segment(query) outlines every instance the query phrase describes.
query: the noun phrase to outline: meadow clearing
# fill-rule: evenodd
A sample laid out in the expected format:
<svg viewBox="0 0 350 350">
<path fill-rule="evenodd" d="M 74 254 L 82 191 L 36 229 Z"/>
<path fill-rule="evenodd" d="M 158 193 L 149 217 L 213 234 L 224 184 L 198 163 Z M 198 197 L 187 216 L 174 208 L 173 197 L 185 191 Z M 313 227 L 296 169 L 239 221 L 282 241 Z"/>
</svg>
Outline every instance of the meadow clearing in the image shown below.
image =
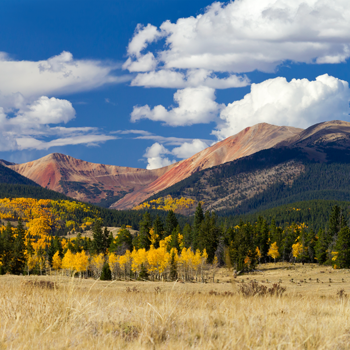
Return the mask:
<svg viewBox="0 0 350 350">
<path fill-rule="evenodd" d="M 350 298 L 336 294 L 341 289 L 350 294 L 350 274 L 348 270 L 335 270 L 314 265 L 293 265 L 280 263 L 263 265 L 260 272 L 232 279 L 232 272 L 221 268 L 216 277 L 220 283 L 143 282 L 135 281 L 98 281 L 60 276 L 18 276 L 6 275 L 0 277 L 0 349 L 230 349 L 348 349 L 350 345 Z M 245 297 L 238 293 L 242 278 L 247 282 L 251 279 L 262 281 L 268 286 L 280 281 L 287 288 L 283 296 Z M 34 281 L 54 282 L 54 289 L 32 283 Z"/>
</svg>

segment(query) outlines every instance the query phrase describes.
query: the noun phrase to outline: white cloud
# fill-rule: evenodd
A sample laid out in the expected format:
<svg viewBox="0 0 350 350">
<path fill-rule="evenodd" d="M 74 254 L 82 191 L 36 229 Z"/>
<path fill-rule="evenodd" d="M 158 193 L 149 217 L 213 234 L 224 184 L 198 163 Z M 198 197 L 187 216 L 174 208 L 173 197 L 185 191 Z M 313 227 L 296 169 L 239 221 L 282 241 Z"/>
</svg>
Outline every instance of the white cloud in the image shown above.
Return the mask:
<svg viewBox="0 0 350 350">
<path fill-rule="evenodd" d="M 16 100 L 18 108 L 18 100 L 33 100 L 44 95 L 55 95 L 79 92 L 93 89 L 109 83 L 118 83 L 130 80 L 130 76 L 116 76 L 111 73 L 121 66 L 118 64 L 113 64 L 100 61 L 90 60 L 75 60 L 70 52 L 63 52 L 59 55 L 48 59 L 39 61 L 18 61 L 10 60 L 7 55 L 0 56 L 0 102 L 2 106 L 7 107 L 14 107 Z M 10 99 L 11 101 L 9 106 L 5 102 Z"/>
<path fill-rule="evenodd" d="M 6 53 L 0 53 L 0 151 L 31 149 L 47 149 L 51 147 L 79 144 L 95 145 L 116 138 L 115 136 L 107 135 L 95 128 L 84 127 L 76 128 L 67 128 L 56 125 L 68 122 L 75 118 L 75 111 L 70 101 L 46 96 L 79 92 L 99 87 L 105 84 L 122 82 L 130 80 L 130 76 L 114 76 L 114 70 L 121 68 L 120 64 L 91 60 L 75 60 L 70 52 L 62 52 L 61 54 L 42 61 L 13 61 Z"/>
<path fill-rule="evenodd" d="M 90 134 L 92 135 L 75 135 L 74 137 L 58 138 L 47 142 L 43 141 L 30 137 L 21 137 L 17 139 L 18 147 L 19 150 L 27 149 L 46 150 L 52 147 L 58 147 L 70 145 L 86 144 L 95 146 L 106 141 L 115 139 L 115 137 L 106 135 Z"/>
<path fill-rule="evenodd" d="M 150 52 L 145 55 L 139 57 L 136 61 L 132 60 L 129 57 L 127 60 L 123 65 L 123 69 L 127 69 L 131 72 L 146 72 L 155 69 L 157 65 L 157 61 L 152 52 L 151 54 Z"/>
<path fill-rule="evenodd" d="M 153 42 L 157 40 L 164 35 L 158 31 L 157 27 L 153 26 L 154 25 L 149 24 L 145 27 L 140 24 L 138 24 L 135 31 L 133 39 L 130 42 L 128 46 L 128 50 L 127 50 L 129 55 L 139 57 L 141 56 L 141 51 L 146 48 L 148 44 Z"/>
<path fill-rule="evenodd" d="M 38 125 L 47 124 L 51 124 L 66 123 L 71 120 L 75 117 L 75 111 L 72 105 L 69 101 L 65 100 L 58 99 L 54 97 L 50 98 L 43 96 L 31 104 L 25 106 L 18 111 L 16 117 L 9 120 L 10 124 L 17 125 L 22 128 L 28 124 L 32 127 Z"/>
<path fill-rule="evenodd" d="M 0 151 L 20 150 L 29 149 L 48 149 L 53 147 L 82 144 L 96 144 L 117 138 L 115 136 L 107 135 L 100 132 L 97 128 L 85 127 L 74 127 L 70 128 L 59 126 L 50 126 L 56 124 L 67 123 L 75 117 L 75 111 L 70 102 L 65 100 L 43 96 L 33 102 L 25 104 L 23 102 L 21 108 L 11 110 L 12 114 L 6 114 L 3 107 L 0 107 Z"/>
<path fill-rule="evenodd" d="M 145 73 L 140 73 L 132 80 L 131 85 L 134 86 L 157 87 L 168 88 L 181 88 L 190 87 L 205 86 L 217 89 L 223 89 L 235 87 L 243 87 L 250 84 L 250 80 L 245 76 L 230 75 L 226 78 L 219 78 L 211 71 L 203 69 L 191 69 L 186 72 L 186 74 L 178 71 L 170 70 L 165 70 L 153 71 Z"/>
<path fill-rule="evenodd" d="M 177 158 L 186 159 L 203 150 L 209 146 L 204 142 L 203 141 L 198 139 L 194 139 L 191 143 L 187 142 L 183 143 L 180 147 L 174 148 L 171 153 L 177 157 Z"/>
<path fill-rule="evenodd" d="M 179 106 L 168 110 L 161 105 L 156 106 L 152 109 L 147 105 L 139 107 L 140 106 L 135 106 L 131 115 L 131 121 L 135 122 L 141 119 L 149 119 L 155 121 L 161 121 L 170 126 L 182 126 L 203 123 L 208 123 L 216 120 L 218 113 L 222 107 L 214 101 L 215 99 L 215 90 L 211 88 L 201 86 L 196 88 L 186 88 L 182 90 L 178 90 L 174 95 L 174 100 Z"/>
<path fill-rule="evenodd" d="M 350 57 L 350 7 L 347 0 L 335 0 L 331 2 L 324 0 L 238 0 L 225 3 L 215 2 L 197 17 L 179 18 L 175 24 L 165 20 L 159 29 L 149 24 L 146 28 L 138 27 L 129 45 L 128 52 L 132 60 L 141 56 L 141 51 L 146 51 L 148 43 L 165 38 L 163 49 L 156 53 L 156 58 L 159 66 L 163 69 L 204 69 L 216 72 L 230 72 L 239 73 L 257 70 L 270 72 L 275 70 L 278 65 L 287 60 L 310 63 L 338 63 L 343 62 Z M 146 56 L 150 51 L 142 53 Z"/>
<path fill-rule="evenodd" d="M 239 132 L 244 128 L 261 122 L 265 122 L 277 125 L 284 125 L 305 128 L 316 123 L 336 119 L 348 119 L 349 109 L 350 92 L 348 83 L 326 74 L 321 76 L 317 77 L 315 81 L 310 81 L 306 79 L 294 79 L 289 82 L 283 77 L 267 80 L 259 84 L 252 84 L 250 93 L 241 100 L 228 104 L 226 108 L 221 111 L 220 117 L 222 121 L 218 126 L 217 130 L 213 132 L 219 139 L 223 139 Z"/>
<path fill-rule="evenodd" d="M 208 144 L 199 139 L 195 139 L 189 140 L 187 138 L 188 142 L 182 142 L 180 146 L 172 149 L 171 151 L 158 142 L 154 143 L 152 146 L 147 148 L 144 157 L 146 157 L 148 162 L 147 169 L 155 169 L 159 168 L 175 163 L 175 159 L 170 160 L 168 156 L 172 156 L 179 159 L 186 159 L 208 147 Z"/>
<path fill-rule="evenodd" d="M 143 156 L 147 158 L 148 164 L 146 168 L 150 170 L 153 169 L 161 168 L 162 167 L 167 166 L 175 162 L 175 160 L 171 160 L 163 155 L 170 154 L 172 153 L 162 145 L 158 143 L 154 143 L 152 146 L 147 148 L 145 154 Z"/>
</svg>

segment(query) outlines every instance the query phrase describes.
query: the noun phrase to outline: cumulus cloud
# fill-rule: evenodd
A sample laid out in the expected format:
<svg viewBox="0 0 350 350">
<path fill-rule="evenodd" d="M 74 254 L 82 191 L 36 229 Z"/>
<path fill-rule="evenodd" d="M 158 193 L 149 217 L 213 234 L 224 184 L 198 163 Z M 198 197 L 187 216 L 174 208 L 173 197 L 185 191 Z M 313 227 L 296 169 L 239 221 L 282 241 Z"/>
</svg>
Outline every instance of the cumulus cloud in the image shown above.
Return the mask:
<svg viewBox="0 0 350 350">
<path fill-rule="evenodd" d="M 321 76 L 317 77 L 315 81 L 310 81 L 306 79 L 294 79 L 289 82 L 283 77 L 267 80 L 259 84 L 252 84 L 250 93 L 240 100 L 227 105 L 221 112 L 220 117 L 222 121 L 218 126 L 217 130 L 213 132 L 219 139 L 223 139 L 239 132 L 244 128 L 261 122 L 265 122 L 277 125 L 284 125 L 304 128 L 316 123 L 336 119 L 348 119 L 349 109 L 350 92 L 348 83 L 326 74 Z"/>
<path fill-rule="evenodd" d="M 148 44 L 165 37 L 164 47 L 154 56 L 160 69 L 205 69 L 209 71 L 241 73 L 257 70 L 269 72 L 274 71 L 278 65 L 287 60 L 309 63 L 336 63 L 345 62 L 350 56 L 350 8 L 347 0 L 335 0 L 331 2 L 324 0 L 237 0 L 226 3 L 214 2 L 211 6 L 207 7 L 204 13 L 195 17 L 181 18 L 175 23 L 166 20 L 158 29 L 150 24 L 145 27 L 138 26 L 128 48 L 130 59 L 129 66 L 133 68 L 131 61 L 137 62 L 141 56 L 148 54 L 152 51 L 146 51 Z M 153 71 L 154 63 L 148 67 Z"/>
<path fill-rule="evenodd" d="M 203 141 L 198 139 L 194 139 L 191 143 L 187 142 L 183 143 L 180 147 L 177 147 L 172 150 L 172 154 L 173 154 L 178 158 L 182 159 L 186 159 L 208 147 L 208 145 L 204 142 Z"/>
<path fill-rule="evenodd" d="M 176 161 L 174 160 L 171 161 L 168 157 L 164 156 L 171 153 L 171 152 L 162 145 L 158 143 L 154 143 L 152 146 L 147 148 L 144 157 L 146 157 L 148 163 L 146 168 L 150 170 L 159 168 L 170 165 Z"/>
<path fill-rule="evenodd" d="M 166 88 L 181 88 L 190 87 L 205 86 L 216 89 L 225 89 L 235 87 L 243 87 L 250 84 L 250 80 L 245 76 L 239 76 L 232 74 L 225 78 L 219 78 L 211 71 L 203 69 L 192 69 L 186 71 L 186 74 L 178 71 L 170 70 L 161 70 L 144 73 L 140 73 L 131 81 L 131 86 L 159 87 Z"/>
<path fill-rule="evenodd" d="M 130 76 L 115 76 L 114 72 L 117 68 L 121 68 L 120 64 L 91 60 L 75 60 L 70 52 L 62 52 L 61 54 L 41 61 L 14 61 L 6 53 L 0 53 L 0 145 L 0 151 L 31 149 L 47 149 L 51 147 L 79 144 L 95 145 L 116 138 L 115 136 L 107 135 L 95 128 L 84 127 L 78 128 L 67 128 L 57 125 L 67 123 L 75 118 L 76 113 L 70 101 L 47 96 L 79 92 L 99 87 L 105 84 L 114 83 L 130 80 Z"/>
<path fill-rule="evenodd" d="M 102 134 L 97 128 L 85 127 L 74 127 L 70 128 L 59 126 L 52 126 L 57 124 L 66 123 L 75 118 L 75 111 L 70 102 L 65 100 L 43 96 L 31 103 L 23 104 L 20 109 L 11 110 L 10 114 L 5 112 L 4 108 L 0 106 L 0 151 L 20 150 L 29 149 L 48 149 L 52 147 L 81 144 L 96 144 L 110 140 L 115 139 L 115 136 Z"/>
<path fill-rule="evenodd" d="M 150 24 L 146 26 L 142 26 L 141 24 L 138 24 L 135 31 L 134 36 L 130 42 L 128 46 L 128 54 L 132 56 L 141 57 L 141 51 L 145 49 L 149 43 L 151 43 L 157 40 L 164 35 L 158 31 L 157 27 Z"/>
<path fill-rule="evenodd" d="M 155 169 L 170 165 L 176 162 L 175 158 L 182 159 L 186 159 L 208 147 L 208 144 L 201 140 L 197 139 L 193 139 L 193 140 L 186 142 L 181 143 L 181 145 L 170 150 L 165 147 L 161 144 L 157 142 L 150 147 L 146 149 L 146 153 L 144 155 L 147 159 L 148 164 L 146 169 Z M 169 159 L 169 156 L 172 156 L 172 160 Z"/>
<path fill-rule="evenodd" d="M 112 72 L 121 66 L 118 64 L 113 64 L 100 61 L 90 60 L 75 60 L 70 52 L 62 52 L 61 54 L 45 60 L 37 61 L 18 61 L 12 60 L 6 55 L 0 56 L 0 102 L 3 107 L 13 107 L 17 102 L 17 107 L 24 99 L 32 100 L 42 96 L 72 93 L 90 90 L 109 83 L 117 83 L 130 80 L 130 76 L 126 75 L 122 76 L 114 76 Z M 10 106 L 5 104 L 10 99 Z"/>
<path fill-rule="evenodd" d="M 174 100 L 179 106 L 168 110 L 162 105 L 155 106 L 152 110 L 148 105 L 142 106 L 135 106 L 131 115 L 131 121 L 135 122 L 141 119 L 149 119 L 155 121 L 162 121 L 164 124 L 172 126 L 182 126 L 203 123 L 208 123 L 216 120 L 218 112 L 223 107 L 215 102 L 215 90 L 211 88 L 201 86 L 194 88 L 186 88 L 182 90 L 178 90 L 174 95 Z"/>
</svg>

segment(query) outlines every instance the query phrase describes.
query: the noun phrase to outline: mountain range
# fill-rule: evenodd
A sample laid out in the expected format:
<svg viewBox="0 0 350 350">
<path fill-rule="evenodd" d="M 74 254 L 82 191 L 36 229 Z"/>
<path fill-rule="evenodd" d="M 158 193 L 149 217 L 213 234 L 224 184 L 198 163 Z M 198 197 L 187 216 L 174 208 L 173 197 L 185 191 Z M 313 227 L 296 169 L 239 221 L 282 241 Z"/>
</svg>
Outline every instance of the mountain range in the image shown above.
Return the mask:
<svg viewBox="0 0 350 350">
<path fill-rule="evenodd" d="M 322 197 L 322 191 L 329 191 L 324 196 L 334 200 L 337 192 L 342 191 L 341 198 L 347 200 L 347 184 L 341 190 L 337 184 L 346 182 L 347 175 L 344 167 L 350 159 L 350 123 L 342 121 L 332 121 L 314 125 L 304 130 L 292 127 L 278 126 L 262 123 L 246 128 L 237 134 L 213 145 L 187 159 L 160 169 L 150 170 L 91 163 L 61 154 L 55 153 L 34 161 L 21 164 L 15 164 L 0 160 L 1 164 L 41 186 L 80 200 L 98 204 L 116 209 L 129 209 L 150 198 L 169 195 L 176 197 L 186 197 L 203 201 L 206 209 L 212 209 L 224 213 L 243 213 L 255 209 L 258 200 L 260 206 L 274 205 L 274 201 L 282 201 L 289 197 L 300 197 L 319 191 L 317 196 Z M 310 189 L 297 193 L 303 187 L 299 182 L 308 183 L 311 171 L 318 172 L 318 179 L 309 184 Z M 322 189 L 320 184 L 331 172 L 337 181 L 332 185 L 332 179 L 328 179 L 329 184 Z M 333 168 L 342 164 L 341 175 Z M 281 196 L 271 195 L 272 191 L 277 191 Z"/>
</svg>

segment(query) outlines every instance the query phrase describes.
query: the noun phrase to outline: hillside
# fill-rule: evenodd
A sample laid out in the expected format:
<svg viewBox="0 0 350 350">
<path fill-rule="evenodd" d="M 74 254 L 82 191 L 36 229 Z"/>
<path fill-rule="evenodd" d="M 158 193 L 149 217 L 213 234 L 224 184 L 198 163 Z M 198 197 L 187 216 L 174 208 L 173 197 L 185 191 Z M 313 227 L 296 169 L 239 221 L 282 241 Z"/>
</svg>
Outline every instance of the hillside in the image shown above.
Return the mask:
<svg viewBox="0 0 350 350">
<path fill-rule="evenodd" d="M 150 198 L 153 199 L 170 195 L 175 198 L 181 197 L 204 201 L 204 208 L 216 211 L 226 215 L 237 215 L 274 207 L 280 205 L 303 200 L 320 199 L 350 200 L 350 180 L 348 175 L 350 171 L 350 148 L 348 143 L 350 132 L 350 123 L 337 121 L 318 124 L 311 127 L 302 132 L 299 137 L 293 137 L 277 145 L 273 148 L 259 152 L 244 158 L 199 172 Z"/>
<path fill-rule="evenodd" d="M 299 134 L 303 130 L 297 128 L 271 125 L 266 123 L 262 123 L 244 129 L 239 133 L 213 145 L 189 158 L 176 164 L 168 171 L 147 186 L 138 190 L 136 190 L 128 194 L 116 203 L 111 206 L 116 209 L 126 209 L 137 205 L 145 200 L 149 197 L 199 172 L 204 169 L 208 169 L 255 153 L 261 150 L 270 148 L 284 140 Z"/>
<path fill-rule="evenodd" d="M 2 164 L 0 164 L 0 184 L 12 184 L 27 185 L 34 186 L 38 187 L 38 184 L 15 171 L 12 170 Z"/>
<path fill-rule="evenodd" d="M 59 192 L 63 193 L 68 196 L 79 200 L 94 203 L 100 203 L 108 206 L 128 193 L 139 189 L 152 182 L 172 167 L 171 166 L 160 169 L 151 170 L 122 167 L 100 164 L 91 163 L 58 153 L 54 153 L 37 160 L 23 164 L 9 165 L 10 168 L 34 181 L 43 187 Z"/>
<path fill-rule="evenodd" d="M 130 209 L 142 202 L 153 194 L 159 192 L 199 171 L 213 167 L 254 153 L 260 150 L 270 148 L 284 140 L 299 134 L 303 130 L 291 127 L 281 127 L 263 123 L 245 129 L 236 135 L 230 137 L 196 154 L 190 158 L 160 169 L 150 170 L 124 167 L 91 163 L 61 154 L 55 153 L 34 161 L 22 164 L 13 164 L 5 161 L 1 162 L 20 174 L 29 178 L 41 186 L 64 194 L 75 199 L 121 210 Z"/>
</svg>

